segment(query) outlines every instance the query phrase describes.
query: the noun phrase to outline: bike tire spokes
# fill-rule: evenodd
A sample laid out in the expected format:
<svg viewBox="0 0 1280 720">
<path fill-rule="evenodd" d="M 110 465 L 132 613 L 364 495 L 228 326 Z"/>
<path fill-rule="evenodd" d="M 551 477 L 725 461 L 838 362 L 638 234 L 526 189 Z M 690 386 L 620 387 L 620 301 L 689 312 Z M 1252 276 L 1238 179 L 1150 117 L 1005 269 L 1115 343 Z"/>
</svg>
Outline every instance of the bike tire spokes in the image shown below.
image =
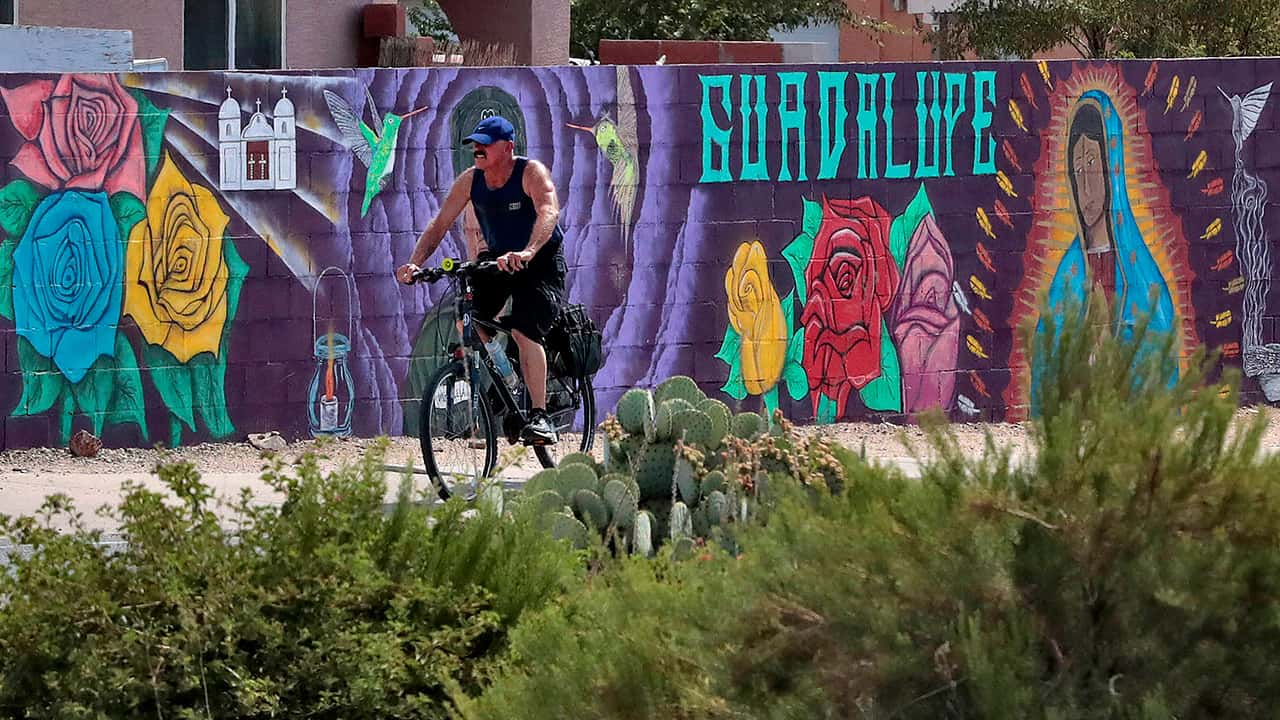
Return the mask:
<svg viewBox="0 0 1280 720">
<path fill-rule="evenodd" d="M 491 417 L 483 393 L 474 391 L 460 362 L 441 368 L 429 386 L 424 405 L 421 442 L 428 474 L 437 485 L 442 499 L 457 495 L 472 498 L 493 470 L 497 452 Z"/>
</svg>

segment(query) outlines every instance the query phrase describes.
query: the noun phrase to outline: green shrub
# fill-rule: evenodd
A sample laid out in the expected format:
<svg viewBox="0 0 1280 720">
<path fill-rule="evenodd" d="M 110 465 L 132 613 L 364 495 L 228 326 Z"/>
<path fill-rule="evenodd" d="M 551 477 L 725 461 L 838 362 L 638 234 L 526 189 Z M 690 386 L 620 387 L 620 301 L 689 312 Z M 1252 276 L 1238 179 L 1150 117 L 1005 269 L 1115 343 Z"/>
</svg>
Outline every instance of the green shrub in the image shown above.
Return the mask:
<svg viewBox="0 0 1280 720">
<path fill-rule="evenodd" d="M 157 469 L 169 492 L 161 494 L 134 485 L 114 512 L 129 546 L 113 555 L 94 545 L 99 534 L 84 530 L 63 498 L 50 498 L 45 518 L 4 518 L 0 535 L 35 548 L 32 558 L 14 560 L 13 573 L 0 579 L 0 714 L 7 717 L 223 717 L 448 718 L 450 692 L 477 693 L 506 643 L 508 629 L 527 611 L 538 608 L 581 581 L 577 557 L 543 533 L 526 513 L 503 519 L 483 507 L 465 517 L 458 502 L 431 513 L 414 504 L 406 484 L 392 513 L 383 508 L 384 487 L 380 447 L 358 465 L 324 476 L 311 455 L 290 475 L 276 462 L 263 477 L 287 498 L 282 507 L 254 505 L 246 490 L 221 525 L 210 491 L 190 464 L 168 464 Z M 77 529 L 67 535 L 48 529 L 55 517 L 67 517 Z"/>
<path fill-rule="evenodd" d="M 832 452 L 844 466 L 844 484 L 790 482 L 788 468 L 776 468 L 769 481 L 779 500 L 767 523 L 742 530 L 742 556 L 672 564 L 664 556 L 644 575 L 631 564 L 607 574 L 584 593 L 529 617 L 513 633 L 513 653 L 493 686 L 466 709 L 470 718 L 515 717 L 986 718 L 1270 718 L 1280 699 L 1274 648 L 1280 646 L 1280 462 L 1259 452 L 1263 420 L 1241 426 L 1232 423 L 1238 399 L 1234 372 L 1210 383 L 1203 355 L 1191 359 L 1175 379 L 1163 340 L 1134 327 L 1132 338 L 1099 337 L 1096 309 L 1064 322 L 1056 342 L 1042 339 L 1036 351 L 1046 364 L 1030 458 L 1019 463 L 989 435 L 985 457 L 967 457 L 948 429 L 935 420 L 929 429 L 933 453 L 918 481 L 866 465 L 848 451 Z"/>
</svg>

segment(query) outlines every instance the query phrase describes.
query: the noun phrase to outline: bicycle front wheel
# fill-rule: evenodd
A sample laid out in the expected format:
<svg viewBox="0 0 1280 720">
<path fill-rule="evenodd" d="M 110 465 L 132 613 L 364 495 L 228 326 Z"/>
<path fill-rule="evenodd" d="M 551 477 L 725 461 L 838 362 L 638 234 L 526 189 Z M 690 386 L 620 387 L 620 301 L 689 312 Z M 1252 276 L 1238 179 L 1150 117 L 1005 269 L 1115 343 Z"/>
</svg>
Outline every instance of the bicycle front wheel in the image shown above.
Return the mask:
<svg viewBox="0 0 1280 720">
<path fill-rule="evenodd" d="M 470 500 L 478 493 L 482 481 L 489 477 L 497 462 L 497 442 L 494 424 L 484 392 L 472 387 L 463 363 L 455 361 L 440 368 L 428 383 L 421 403 L 420 440 L 426 472 L 441 498 L 447 500 L 456 494 Z"/>
</svg>

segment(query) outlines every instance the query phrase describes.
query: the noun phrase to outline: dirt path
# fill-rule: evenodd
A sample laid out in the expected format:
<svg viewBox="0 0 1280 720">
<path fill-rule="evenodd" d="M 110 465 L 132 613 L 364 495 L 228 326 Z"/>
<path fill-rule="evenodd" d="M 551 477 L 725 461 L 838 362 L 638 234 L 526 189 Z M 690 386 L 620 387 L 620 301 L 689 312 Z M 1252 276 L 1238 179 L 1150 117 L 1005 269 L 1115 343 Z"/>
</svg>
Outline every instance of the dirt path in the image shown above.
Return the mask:
<svg viewBox="0 0 1280 720">
<path fill-rule="evenodd" d="M 49 493 L 66 492 L 87 517 L 101 504 L 113 504 L 119 497 L 121 483 L 130 480 L 158 488 L 159 484 L 152 471 L 163 454 L 155 449 L 103 449 L 96 458 L 76 458 L 63 449 L 43 448 L 0 452 L 0 513 L 13 515 L 32 513 Z M 192 461 L 220 495 L 235 495 L 245 486 L 266 502 L 278 499 L 258 478 L 264 466 L 263 454 L 245 442 L 187 446 L 165 453 L 170 457 Z M 829 434 L 855 451 L 864 446 L 869 457 L 908 468 L 914 465 L 907 443 L 923 449 L 924 434 L 919 428 L 884 424 L 852 423 L 829 426 L 802 426 L 801 431 Z M 977 455 L 983 452 L 986 431 L 990 431 L 997 443 L 1020 453 L 1028 448 L 1026 427 L 1012 424 L 961 424 L 954 427 L 962 448 Z M 320 451 L 321 465 L 327 469 L 358 460 L 375 441 L 367 439 L 348 439 L 330 442 Z M 391 438 L 385 461 L 388 465 L 422 467 L 422 460 L 416 438 Z M 1280 410 L 1265 407 L 1240 409 L 1236 419 L 1251 419 L 1261 412 L 1269 419 L 1263 447 L 1269 452 L 1280 451 Z M 539 468 L 531 453 L 508 472 L 507 477 L 514 480 L 526 478 Z M 290 444 L 281 454 L 287 463 L 309 450 L 318 449 L 314 440 Z M 419 484 L 425 486 L 424 477 L 418 476 Z M 394 476 L 388 491 L 394 492 Z M 599 457 L 599 442 L 594 452 Z"/>
</svg>

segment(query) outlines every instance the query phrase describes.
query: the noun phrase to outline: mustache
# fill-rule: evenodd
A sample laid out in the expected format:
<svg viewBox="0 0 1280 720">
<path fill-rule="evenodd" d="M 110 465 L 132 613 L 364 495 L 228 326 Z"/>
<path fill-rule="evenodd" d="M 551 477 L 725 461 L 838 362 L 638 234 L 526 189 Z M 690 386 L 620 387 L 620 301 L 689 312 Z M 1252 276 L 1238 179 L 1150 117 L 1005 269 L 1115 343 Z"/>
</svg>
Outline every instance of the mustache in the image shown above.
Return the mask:
<svg viewBox="0 0 1280 720">
<path fill-rule="evenodd" d="M 476 158 L 482 158 L 487 157 L 486 151 L 482 150 L 475 150 L 472 155 Z"/>
</svg>

